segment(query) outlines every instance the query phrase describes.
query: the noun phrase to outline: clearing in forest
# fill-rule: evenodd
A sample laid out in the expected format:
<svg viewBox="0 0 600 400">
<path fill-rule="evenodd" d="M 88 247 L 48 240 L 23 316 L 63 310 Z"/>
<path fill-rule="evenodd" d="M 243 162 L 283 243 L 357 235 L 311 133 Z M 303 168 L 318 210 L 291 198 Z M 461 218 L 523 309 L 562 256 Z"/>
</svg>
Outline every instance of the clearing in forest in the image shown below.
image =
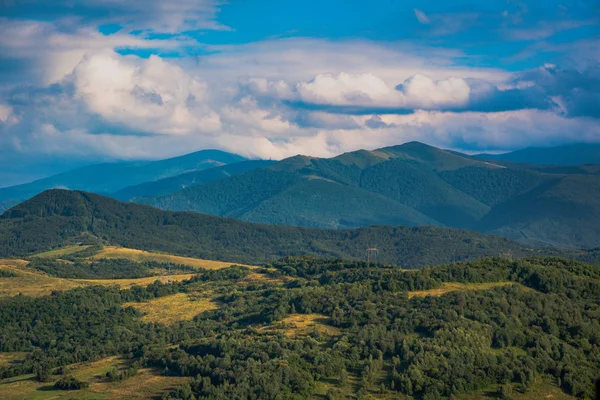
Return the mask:
<svg viewBox="0 0 600 400">
<path fill-rule="evenodd" d="M 305 336 L 310 334 L 316 332 L 322 335 L 333 336 L 338 336 L 340 332 L 339 328 L 332 326 L 329 318 L 321 314 L 312 313 L 314 314 L 293 314 L 269 326 L 260 329 L 261 332 L 274 333 L 281 330 L 286 336 L 291 337 Z"/>
<path fill-rule="evenodd" d="M 44 258 L 59 258 L 60 256 L 72 254 L 81 251 L 91 246 L 87 245 L 72 245 L 74 246 L 69 246 L 62 248 L 44 252 L 32 255 L 31 257 Z"/>
<path fill-rule="evenodd" d="M 123 307 L 132 306 L 144 314 L 142 318 L 145 322 L 149 322 L 162 323 L 166 325 L 174 324 L 180 321 L 191 320 L 200 313 L 218 308 L 218 304 L 210 297 L 200 296 L 196 293 L 180 293 L 172 295 L 158 298 L 145 302 L 135 303 L 137 302 L 125 303 Z"/>
<path fill-rule="evenodd" d="M 53 277 L 41 272 L 27 268 L 28 262 L 23 260 L 0 260 L 0 269 L 10 272 L 17 276 L 11 277 L 0 277 L 0 298 L 16 296 L 20 293 L 26 296 L 39 296 L 48 295 L 53 291 L 68 290 L 83 286 L 85 284 L 66 279 Z"/>
<path fill-rule="evenodd" d="M 95 255 L 94 258 L 114 258 L 127 259 L 138 262 L 148 261 L 167 262 L 189 266 L 196 268 L 209 269 L 220 269 L 229 267 L 233 265 L 243 265 L 230 262 L 216 261 L 199 259 L 195 258 L 178 256 L 166 254 L 150 252 L 142 250 L 110 246 L 105 248 Z M 244 265 L 250 268 L 254 268 L 256 267 Z"/>
<path fill-rule="evenodd" d="M 62 376 L 52 376 L 50 382 L 41 383 L 34 380 L 33 374 L 19 376 L 0 381 L 0 393 L 2 393 L 2 399 L 13 399 L 17 400 L 26 399 L 44 400 L 48 399 L 143 399 L 159 397 L 163 393 L 187 382 L 191 378 L 179 377 L 169 377 L 161 376 L 156 370 L 145 368 L 139 370 L 137 375 L 119 382 L 110 382 L 106 377 L 106 373 L 113 368 L 123 371 L 129 367 L 132 362 L 118 357 L 109 357 L 100 360 L 88 363 L 75 364 L 68 367 L 69 373 L 79 380 L 87 382 L 91 385 L 86 389 L 75 391 L 53 390 L 53 384 Z"/>
<path fill-rule="evenodd" d="M 96 280 L 86 279 L 73 279 L 61 278 L 50 276 L 44 273 L 27 267 L 28 262 L 24 260 L 0 260 L 0 270 L 11 272 L 17 276 L 11 277 L 0 277 L 0 298 L 16 296 L 20 293 L 26 296 L 38 297 L 51 294 L 54 291 L 70 290 L 78 287 L 98 285 L 109 286 L 118 286 L 123 289 L 128 289 L 135 285 L 140 286 L 146 286 L 158 280 L 164 283 L 172 281 L 181 281 L 189 279 L 196 274 L 188 274 L 166 275 L 132 279 L 100 279 Z"/>
<path fill-rule="evenodd" d="M 147 286 L 157 281 L 164 283 L 188 280 L 195 276 L 197 274 L 177 274 L 173 275 L 164 275 L 139 278 L 111 279 L 67 279 L 70 281 L 88 286 L 98 285 L 107 286 L 112 286 L 116 285 L 123 289 L 129 289 L 134 286 Z"/>
<path fill-rule="evenodd" d="M 491 289 L 495 287 L 511 285 L 516 284 L 515 282 L 502 282 L 480 283 L 465 283 L 445 282 L 438 288 L 420 291 L 416 291 L 408 292 L 408 298 L 418 297 L 422 297 L 433 296 L 437 297 L 450 292 L 459 291 L 486 290 Z"/>
</svg>

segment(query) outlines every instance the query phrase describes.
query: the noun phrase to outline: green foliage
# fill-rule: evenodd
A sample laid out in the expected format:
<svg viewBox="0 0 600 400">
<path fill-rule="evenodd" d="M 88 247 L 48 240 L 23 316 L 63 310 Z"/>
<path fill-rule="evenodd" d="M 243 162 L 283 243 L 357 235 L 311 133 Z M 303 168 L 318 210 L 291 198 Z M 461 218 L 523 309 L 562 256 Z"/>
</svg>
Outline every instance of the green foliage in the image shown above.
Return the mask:
<svg viewBox="0 0 600 400">
<path fill-rule="evenodd" d="M 43 379 L 55 367 L 120 353 L 136 360 L 127 371 L 109 370 L 107 379 L 117 381 L 133 375 L 138 367 L 153 367 L 168 375 L 193 377 L 189 384 L 165 394 L 162 398 L 248 399 L 309 398 L 322 381 L 336 384 L 329 394 L 352 393 L 356 395 L 401 393 L 417 399 L 446 398 L 498 386 L 498 395 L 508 398 L 516 391 L 526 392 L 537 380 L 550 376 L 565 392 L 582 399 L 592 395 L 593 381 L 600 368 L 600 271 L 597 266 L 558 258 L 531 258 L 514 261 L 496 258 L 409 271 L 378 264 L 301 257 L 289 258 L 271 264 L 263 273 L 287 277 L 285 284 L 236 285 L 250 272 L 247 268 L 237 267 L 205 272 L 190 281 L 128 290 L 94 287 L 74 290 L 35 300 L 19 296 L 0 303 L 0 351 L 28 351 L 33 354 L 25 362 L 0 369 L 0 378 L 34 371 Z M 124 302 L 143 300 L 178 292 L 209 289 L 219 293 L 219 308 L 173 326 L 142 323 L 134 309 L 121 307 Z M 261 329 L 274 326 L 293 313 L 320 314 L 340 332 L 293 337 Z M 432 289 L 445 282 L 479 283 L 513 281 L 515 284 L 491 289 L 451 292 L 439 297 L 407 297 L 406 291 Z"/>
<path fill-rule="evenodd" d="M 81 381 L 77 379 L 70 375 L 61 378 L 54 384 L 54 388 L 58 390 L 79 390 L 84 389 L 89 387 L 89 383 Z"/>
</svg>

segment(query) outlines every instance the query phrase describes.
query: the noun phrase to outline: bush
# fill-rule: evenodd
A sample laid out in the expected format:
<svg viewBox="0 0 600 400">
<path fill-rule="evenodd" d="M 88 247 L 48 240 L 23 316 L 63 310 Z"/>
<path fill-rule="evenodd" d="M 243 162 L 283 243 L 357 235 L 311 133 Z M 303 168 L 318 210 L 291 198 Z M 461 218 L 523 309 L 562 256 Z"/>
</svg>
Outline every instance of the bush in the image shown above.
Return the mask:
<svg viewBox="0 0 600 400">
<path fill-rule="evenodd" d="M 54 384 L 54 388 L 58 390 L 80 390 L 89 387 L 89 383 L 81 381 L 69 375 L 62 378 Z"/>
</svg>

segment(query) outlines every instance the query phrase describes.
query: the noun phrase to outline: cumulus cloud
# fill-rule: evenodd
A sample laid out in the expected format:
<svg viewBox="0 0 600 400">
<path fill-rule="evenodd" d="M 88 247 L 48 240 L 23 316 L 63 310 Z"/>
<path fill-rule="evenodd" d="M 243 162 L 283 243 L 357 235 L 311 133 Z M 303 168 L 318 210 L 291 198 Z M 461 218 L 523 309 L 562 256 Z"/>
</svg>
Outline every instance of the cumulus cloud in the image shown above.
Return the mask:
<svg viewBox="0 0 600 400">
<path fill-rule="evenodd" d="M 596 70 L 569 71 L 548 65 L 535 70 L 511 75 L 501 71 L 453 66 L 452 60 L 456 53 L 423 50 L 424 57 L 405 47 L 392 48 L 367 42 L 337 43 L 315 40 L 283 40 L 266 43 L 219 48 L 214 54 L 198 57 L 196 61 L 122 55 L 101 45 L 73 58 L 63 70 L 61 77 L 50 82 L 20 87 L 8 92 L 0 112 L 0 154 L 46 154 L 124 159 L 157 158 L 172 156 L 205 148 L 220 148 L 247 156 L 277 159 L 301 153 L 319 156 L 330 156 L 360 148 L 375 148 L 415 140 L 452 148 L 463 146 L 481 150 L 502 149 L 562 140 L 598 140 L 600 133 L 592 112 L 599 91 Z M 65 56 L 62 51 L 47 53 L 59 60 Z"/>
<path fill-rule="evenodd" d="M 252 80 L 247 87 L 250 92 L 258 96 L 267 96 L 290 102 L 300 102 L 306 105 L 340 107 L 354 106 L 367 108 L 410 109 L 425 109 L 451 106 L 456 107 L 462 106 L 468 101 L 470 88 L 464 79 L 452 77 L 436 81 L 426 76 L 419 74 L 410 77 L 396 87 L 388 85 L 380 78 L 370 73 L 354 74 L 342 72 L 335 74 L 319 74 L 311 80 L 290 85 L 282 81 L 274 82 L 262 81 L 259 86 Z"/>
<path fill-rule="evenodd" d="M 117 48 L 158 49 L 174 49 L 182 45 L 186 41 L 171 39 L 160 40 L 154 39 L 145 39 L 125 33 L 118 33 L 111 35 L 103 35 L 93 28 L 87 27 L 79 27 L 70 31 L 61 31 L 54 23 L 38 21 L 23 21 L 0 18 L 0 60 L 2 65 L 0 69 L 0 85 L 11 85 L 23 83 L 41 85 L 45 85 L 57 82 L 72 72 L 75 67 L 86 54 L 112 51 Z"/>
<path fill-rule="evenodd" d="M 82 100 L 90 111 L 110 122 L 121 124 L 135 131 L 157 134 L 188 134 L 194 132 L 217 132 L 220 128 L 220 120 L 218 115 L 207 106 L 207 84 L 190 76 L 179 67 L 154 56 L 144 60 L 133 57 L 125 57 L 112 53 L 100 53 L 86 57 L 77 65 L 69 79 L 75 90 L 74 98 Z"/>
</svg>

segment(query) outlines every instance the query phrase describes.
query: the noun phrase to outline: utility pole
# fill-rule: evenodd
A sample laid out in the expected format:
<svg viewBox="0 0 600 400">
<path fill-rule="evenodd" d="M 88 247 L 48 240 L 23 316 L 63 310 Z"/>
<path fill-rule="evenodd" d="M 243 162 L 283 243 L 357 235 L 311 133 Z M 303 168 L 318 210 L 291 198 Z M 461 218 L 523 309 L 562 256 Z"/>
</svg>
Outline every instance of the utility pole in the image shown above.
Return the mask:
<svg viewBox="0 0 600 400">
<path fill-rule="evenodd" d="M 377 261 L 378 249 L 374 247 L 371 247 L 366 249 L 366 255 L 367 263 L 370 263 L 372 258 L 375 262 Z"/>
</svg>

